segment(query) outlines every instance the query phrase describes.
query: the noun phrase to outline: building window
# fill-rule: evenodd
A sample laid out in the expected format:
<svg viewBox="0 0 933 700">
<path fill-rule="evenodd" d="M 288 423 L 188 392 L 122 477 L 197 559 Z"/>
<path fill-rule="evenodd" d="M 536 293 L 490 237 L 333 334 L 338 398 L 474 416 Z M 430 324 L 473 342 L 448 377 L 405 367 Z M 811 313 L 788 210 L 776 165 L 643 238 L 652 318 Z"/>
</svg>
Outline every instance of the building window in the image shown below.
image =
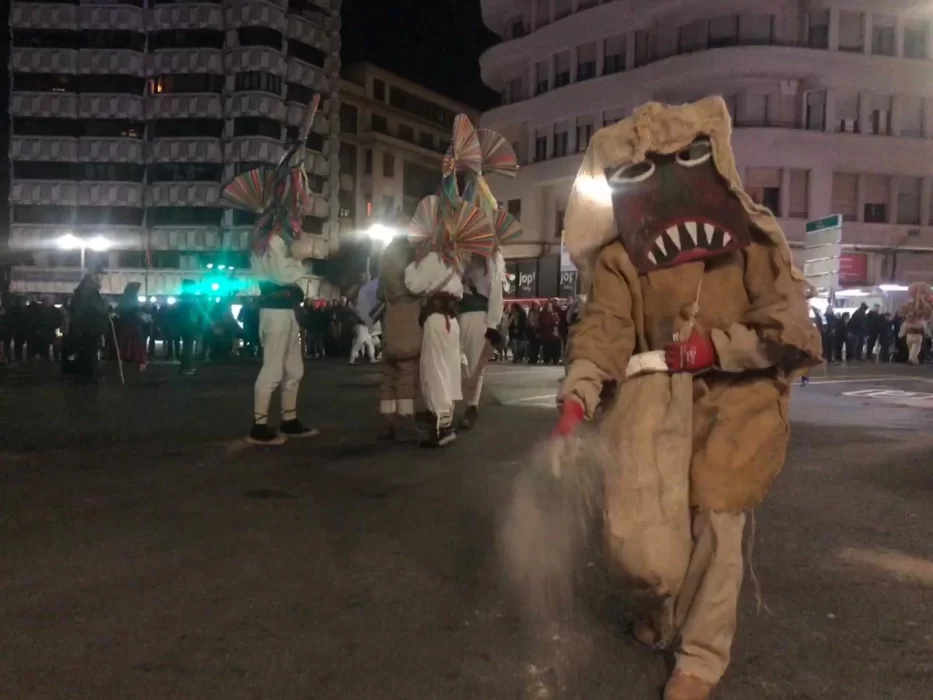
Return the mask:
<svg viewBox="0 0 933 700">
<path fill-rule="evenodd" d="M 808 13 L 808 46 L 812 48 L 824 49 L 828 49 L 829 23 L 829 10 L 820 10 Z"/>
<path fill-rule="evenodd" d="M 395 201 L 394 197 L 388 195 L 384 195 L 383 198 L 383 205 L 382 203 L 383 210 L 382 212 L 384 216 L 388 217 L 392 217 L 395 213 L 396 208 Z"/>
<path fill-rule="evenodd" d="M 405 124 L 399 124 L 397 131 L 398 138 L 405 141 L 410 143 L 414 143 L 415 141 L 414 129 L 410 126 Z"/>
<path fill-rule="evenodd" d="M 139 164 L 119 163 L 77 163 L 74 169 L 75 175 L 74 179 L 81 181 L 99 181 L 132 182 L 139 183 L 143 181 L 145 166 Z"/>
<path fill-rule="evenodd" d="M 326 220 L 320 217 L 312 216 L 305 216 L 302 221 L 302 229 L 304 232 L 316 235 L 322 235 L 323 233 Z"/>
<path fill-rule="evenodd" d="M 339 150 L 339 157 L 340 171 L 341 175 L 348 174 L 355 177 L 357 173 L 357 148 L 353 144 L 341 143 Z"/>
<path fill-rule="evenodd" d="M 12 174 L 14 179 L 33 180 L 55 180 L 66 181 L 75 179 L 75 168 L 77 164 L 66 162 L 56 162 L 12 161 Z"/>
<path fill-rule="evenodd" d="M 147 181 L 151 183 L 164 182 L 220 182 L 223 178 L 223 165 L 218 163 L 154 163 L 147 166 Z M 252 166 L 256 164 L 243 164 Z"/>
<path fill-rule="evenodd" d="M 323 51 L 300 41 L 293 39 L 288 40 L 287 54 L 288 58 L 294 58 L 316 67 L 323 68 L 325 63 L 326 55 Z"/>
<path fill-rule="evenodd" d="M 282 137 L 282 126 L 279 121 L 266 117 L 238 117 L 234 119 L 234 124 L 233 137 L 260 136 L 280 140 Z"/>
<path fill-rule="evenodd" d="M 509 24 L 509 34 L 511 38 L 521 38 L 527 34 L 527 30 L 523 18 L 519 16 L 512 19 Z"/>
<path fill-rule="evenodd" d="M 872 53 L 875 55 L 892 56 L 896 56 L 896 17 L 889 15 L 872 14 Z"/>
<path fill-rule="evenodd" d="M 748 168 L 746 175 L 745 189 L 754 202 L 770 209 L 775 216 L 781 216 L 780 208 L 782 171 L 777 168 Z"/>
<path fill-rule="evenodd" d="M 340 104 L 340 111 L 339 113 L 341 132 L 349 134 L 358 134 L 358 120 L 359 114 L 356 106 L 345 103 Z"/>
<path fill-rule="evenodd" d="M 900 177 L 897 180 L 897 223 L 904 225 L 919 225 L 921 220 L 920 207 L 922 188 L 922 178 Z"/>
<path fill-rule="evenodd" d="M 840 51 L 857 52 L 862 52 L 864 48 L 864 17 L 863 13 L 854 11 L 840 10 L 838 47 Z"/>
<path fill-rule="evenodd" d="M 13 46 L 20 48 L 48 48 L 77 50 L 80 46 L 77 34 L 70 30 L 46 29 L 14 29 L 12 33 Z"/>
<path fill-rule="evenodd" d="M 556 212 L 555 221 L 555 239 L 561 239 L 563 234 L 565 221 L 565 210 L 559 208 Z"/>
<path fill-rule="evenodd" d="M 74 76 L 74 83 L 75 92 L 85 94 L 123 94 L 142 95 L 145 90 L 145 79 L 140 77 L 125 75 L 95 75 L 91 74 Z M 217 75 L 222 83 L 223 77 Z"/>
<path fill-rule="evenodd" d="M 746 96 L 744 116 L 739 123 L 743 126 L 765 126 L 768 122 L 768 95 L 761 95 L 751 94 Z"/>
<path fill-rule="evenodd" d="M 366 149 L 364 153 L 364 175 L 372 175 L 373 171 L 373 153 L 372 149 Z"/>
<path fill-rule="evenodd" d="M 146 37 L 145 33 L 123 30 L 80 30 L 79 35 L 80 48 L 94 49 L 125 50 L 140 52 L 145 51 Z"/>
<path fill-rule="evenodd" d="M 626 56 L 626 36 L 615 36 L 604 40 L 604 65 L 603 70 L 604 74 L 612 74 L 621 72 L 625 70 Z"/>
<path fill-rule="evenodd" d="M 928 57 L 927 53 L 929 24 L 925 21 L 919 20 L 907 20 L 905 24 L 904 33 L 904 58 L 924 59 Z"/>
<path fill-rule="evenodd" d="M 585 152 L 593 133 L 593 121 L 591 117 L 577 118 L 576 129 L 576 146 L 577 152 Z"/>
<path fill-rule="evenodd" d="M 536 0 L 536 22 L 537 28 L 544 27 L 550 23 L 550 0 Z"/>
<path fill-rule="evenodd" d="M 857 174 L 843 173 L 833 173 L 831 203 L 832 211 L 842 214 L 844 220 L 855 221 L 857 216 L 858 197 L 857 199 L 858 179 Z"/>
<path fill-rule="evenodd" d="M 507 203 L 507 207 L 508 213 L 514 217 L 519 220 L 521 219 L 521 199 L 510 199 Z"/>
<path fill-rule="evenodd" d="M 74 223 L 80 225 L 110 225 L 141 226 L 143 218 L 143 209 L 132 207 L 106 206 L 80 206 L 75 208 Z"/>
<path fill-rule="evenodd" d="M 15 72 L 12 77 L 12 91 L 37 92 L 76 92 L 76 76 L 41 73 L 31 73 Z"/>
<path fill-rule="evenodd" d="M 540 61 L 536 63 L 535 71 L 536 77 L 535 94 L 538 95 L 546 93 L 549 89 L 549 66 L 547 61 Z"/>
<path fill-rule="evenodd" d="M 556 21 L 568 16 L 572 13 L 572 5 L 571 0 L 554 0 L 555 2 L 554 6 L 555 10 L 554 20 Z"/>
<path fill-rule="evenodd" d="M 316 94 L 313 88 L 297 83 L 289 82 L 286 86 L 286 102 L 292 102 L 304 105 L 308 105 Z M 323 104 L 320 111 L 324 111 Z"/>
<path fill-rule="evenodd" d="M 248 172 L 252 170 L 263 170 L 272 165 L 262 162 L 237 162 L 234 166 L 234 171 L 235 175 L 239 175 L 245 172 Z"/>
<path fill-rule="evenodd" d="M 221 30 L 205 29 L 166 29 L 154 31 L 148 34 L 150 51 L 183 48 L 197 48 L 224 49 L 225 32 Z"/>
<path fill-rule="evenodd" d="M 738 45 L 738 15 L 730 15 L 710 19 L 708 27 L 708 48 L 714 48 Z"/>
<path fill-rule="evenodd" d="M 647 31 L 635 31 L 635 67 L 639 67 L 650 63 L 652 59 L 652 37 Z"/>
<path fill-rule="evenodd" d="M 706 48 L 708 35 L 708 22 L 702 20 L 698 20 L 682 26 L 678 30 L 678 53 L 691 53 Z"/>
<path fill-rule="evenodd" d="M 553 145 L 553 158 L 568 156 L 569 134 L 568 126 L 565 122 L 555 125 Z"/>
<path fill-rule="evenodd" d="M 164 207 L 151 207 L 147 209 L 147 223 L 152 226 L 221 226 L 223 208 L 213 207 L 170 206 Z"/>
<path fill-rule="evenodd" d="M 270 47 L 278 51 L 282 51 L 282 42 L 283 38 L 280 32 L 272 28 L 260 26 L 249 26 L 237 28 L 238 45 L 242 47 L 249 46 L 263 46 Z"/>
<path fill-rule="evenodd" d="M 597 46 L 594 42 L 578 47 L 577 81 L 589 80 L 596 77 L 596 62 Z"/>
<path fill-rule="evenodd" d="M 547 136 L 545 130 L 540 129 L 536 132 L 535 147 L 535 162 L 539 162 L 547 160 Z"/>
<path fill-rule="evenodd" d="M 739 43 L 745 45 L 769 45 L 773 43 L 774 39 L 774 16 L 769 14 L 753 14 L 739 16 Z"/>
<path fill-rule="evenodd" d="M 151 133 L 153 138 L 179 138 L 194 137 L 221 138 L 223 135 L 224 121 L 219 119 L 194 118 L 190 119 L 184 118 L 177 119 L 159 119 L 151 121 Z"/>
<path fill-rule="evenodd" d="M 386 86 L 385 82 L 379 79 L 374 79 L 373 84 L 373 98 L 378 101 L 383 102 L 385 101 L 386 93 Z"/>
<path fill-rule="evenodd" d="M 555 55 L 555 78 L 554 83 L 555 89 L 570 84 L 570 52 L 563 52 Z"/>
<path fill-rule="evenodd" d="M 388 134 L 387 120 L 384 116 L 373 114 L 371 117 L 371 130 L 379 133 Z"/>
<path fill-rule="evenodd" d="M 433 135 L 429 133 L 425 132 L 421 132 L 419 136 L 419 145 L 424 148 L 432 150 L 436 149 L 435 148 L 435 140 Z"/>
<path fill-rule="evenodd" d="M 870 95 L 869 124 L 869 133 L 877 135 L 890 135 L 891 123 L 891 106 L 892 100 L 890 96 L 882 95 Z"/>
<path fill-rule="evenodd" d="M 836 97 L 835 113 L 836 123 L 836 131 L 846 133 L 857 133 L 859 125 L 858 121 L 859 111 L 859 96 L 857 93 L 851 94 L 847 94 L 840 92 Z"/>
<path fill-rule="evenodd" d="M 383 177 L 390 178 L 394 178 L 395 174 L 395 161 L 394 154 L 387 152 L 383 152 Z"/>
<path fill-rule="evenodd" d="M 222 94 L 224 89 L 224 75 L 191 73 L 193 74 L 172 74 L 153 77 L 149 81 L 149 92 L 153 95 L 165 93 L 205 93 Z M 97 76 L 103 83 L 117 76 Z M 255 74 L 260 76 L 265 74 Z"/>
<path fill-rule="evenodd" d="M 431 169 L 412 162 L 403 161 L 403 194 L 406 199 L 415 199 L 420 202 L 422 198 L 435 192 L 437 185 L 437 177 L 436 170 Z"/>
<path fill-rule="evenodd" d="M 70 206 L 46 205 L 27 205 L 13 204 L 12 209 L 14 223 L 29 224 L 69 224 L 74 222 L 74 208 Z"/>
<path fill-rule="evenodd" d="M 794 218 L 807 218 L 809 213 L 809 171 L 805 170 L 790 170 L 789 187 L 790 187 L 789 198 L 789 209 L 788 216 Z"/>
<path fill-rule="evenodd" d="M 886 204 L 880 203 L 868 203 L 866 202 L 864 206 L 864 222 L 869 223 L 887 223 L 887 213 Z"/>
<path fill-rule="evenodd" d="M 76 137 L 80 135 L 80 122 L 70 119 L 38 117 L 25 117 L 13 116 L 12 134 L 20 136 L 41 136 Z"/>
<path fill-rule="evenodd" d="M 280 96 L 282 92 L 282 79 L 274 74 L 264 72 L 252 71 L 247 72 L 243 72 L 235 74 L 234 87 L 235 91 L 259 91 L 268 92 Z"/>
<path fill-rule="evenodd" d="M 510 80 L 503 94 L 503 104 L 509 104 L 521 101 L 524 99 L 523 88 L 523 81 L 520 77 Z"/>
<path fill-rule="evenodd" d="M 825 131 L 826 94 L 825 91 L 811 91 L 806 93 L 806 112 L 805 117 L 806 127 L 808 130 Z"/>
<path fill-rule="evenodd" d="M 451 128 L 456 115 L 453 111 L 446 109 L 435 103 L 392 86 L 389 93 L 389 104 L 396 108 L 447 129 Z"/>
</svg>

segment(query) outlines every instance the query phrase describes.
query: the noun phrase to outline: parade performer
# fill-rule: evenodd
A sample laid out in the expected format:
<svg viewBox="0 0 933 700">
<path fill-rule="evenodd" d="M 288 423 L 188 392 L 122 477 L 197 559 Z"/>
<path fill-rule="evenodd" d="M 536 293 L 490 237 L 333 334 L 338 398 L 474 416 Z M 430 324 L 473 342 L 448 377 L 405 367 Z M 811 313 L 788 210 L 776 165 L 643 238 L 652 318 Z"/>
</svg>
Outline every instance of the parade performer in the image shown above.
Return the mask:
<svg viewBox="0 0 933 700">
<path fill-rule="evenodd" d="M 307 274 L 301 260 L 310 255 L 311 241 L 302 237 L 301 222 L 311 203 L 305 165 L 306 141 L 321 97 L 316 95 L 309 106 L 303 123 L 295 139 L 275 168 L 259 168 L 239 175 L 224 188 L 222 199 L 230 205 L 261 214 L 252 234 L 251 268 L 259 281 L 260 338 L 263 349 L 263 364 L 254 386 L 253 424 L 247 439 L 250 443 L 262 445 L 280 445 L 289 437 L 311 437 L 318 433 L 302 424 L 297 415 L 298 392 L 304 371 L 299 311 L 305 295 L 300 284 Z M 278 434 L 268 424 L 268 412 L 272 394 L 281 385 L 281 421 Z"/>
<path fill-rule="evenodd" d="M 500 327 L 504 310 L 503 292 L 507 284 L 504 258 L 501 252 L 501 245 L 521 235 L 520 223 L 497 203 L 485 179 L 490 172 L 513 177 L 518 171 L 517 159 L 511 145 L 498 133 L 486 129 L 475 130 L 466 115 L 459 115 L 455 123 L 455 147 L 462 154 L 473 154 L 472 161 L 461 158 L 460 162 L 464 184 L 462 199 L 472 203 L 484 213 L 495 233 L 495 250 L 490 259 L 477 254 L 468 263 L 462 277 L 464 295 L 459 305 L 458 321 L 460 328 L 461 351 L 467 362 L 467 379 L 464 383 L 463 391 L 467 407 L 460 426 L 465 429 L 471 428 L 477 419 L 485 366 L 501 343 Z M 456 171 L 448 168 L 443 191 L 457 195 Z"/>
<path fill-rule="evenodd" d="M 423 329 L 420 362 L 420 379 L 425 402 L 434 419 L 433 431 L 423 445 L 439 447 L 447 445 L 457 439 L 452 424 L 455 402 L 462 399 L 461 374 L 460 326 L 457 320 L 458 307 L 463 294 L 462 274 L 474 254 L 488 259 L 493 253 L 495 239 L 491 221 L 481 209 L 461 197 L 457 184 L 457 175 L 466 171 L 475 171 L 482 158 L 481 144 L 467 118 L 460 114 L 455 120 L 452 143 L 443 160 L 441 194 L 428 196 L 418 205 L 409 235 L 418 248 L 415 261 L 405 268 L 405 287 L 413 294 L 425 297 L 420 319 Z"/>
<path fill-rule="evenodd" d="M 411 293 L 405 284 L 406 269 L 414 260 L 414 248 L 406 236 L 396 236 L 386 247 L 379 260 L 379 297 L 383 303 L 383 310 L 378 313 L 383 331 L 383 373 L 380 389 L 380 413 L 384 423 L 380 438 L 386 440 L 420 439 L 415 420 L 415 402 L 418 386 L 418 364 L 421 352 L 422 333 L 419 321 L 421 310 L 421 298 Z"/>
<path fill-rule="evenodd" d="M 569 369 L 559 394 L 561 413 L 552 446 L 558 456 L 570 446 L 579 423 L 598 417 L 600 435 L 612 459 L 605 478 L 604 529 L 610 566 L 647 604 L 633 631 L 638 640 L 655 648 L 672 646 L 676 664 L 665 689 L 665 700 L 707 700 L 727 668 L 736 624 L 738 598 L 743 570 L 742 539 L 747 512 L 761 502 L 784 463 L 788 438 L 789 387 L 798 372 L 821 362 L 821 340 L 809 317 L 801 277 L 795 272 L 786 240 L 770 210 L 754 203 L 741 186 L 730 144 L 731 120 L 724 100 L 715 96 L 682 106 L 644 104 L 632 117 L 601 130 L 591 139 L 566 214 L 566 243 L 589 289 L 585 312 L 571 332 Z M 614 400 L 606 401 L 606 386 L 615 386 Z"/>
<path fill-rule="evenodd" d="M 900 308 L 899 314 L 903 319 L 900 333 L 905 339 L 908 350 L 908 363 L 914 365 L 918 364 L 927 325 L 933 316 L 933 296 L 930 285 L 922 282 L 912 283 L 908 289 L 910 301 Z"/>
</svg>

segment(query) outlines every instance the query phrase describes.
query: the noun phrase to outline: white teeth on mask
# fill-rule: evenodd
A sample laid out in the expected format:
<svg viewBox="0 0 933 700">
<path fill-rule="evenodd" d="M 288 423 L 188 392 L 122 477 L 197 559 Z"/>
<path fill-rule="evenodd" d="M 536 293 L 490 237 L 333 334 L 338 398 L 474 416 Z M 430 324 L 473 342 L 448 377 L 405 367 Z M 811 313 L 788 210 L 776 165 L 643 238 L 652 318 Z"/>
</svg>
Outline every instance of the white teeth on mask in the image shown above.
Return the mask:
<svg viewBox="0 0 933 700">
<path fill-rule="evenodd" d="M 648 256 L 647 256 L 649 261 L 653 264 L 657 265 L 657 261 L 655 256 L 653 252 L 649 252 Z"/>
<path fill-rule="evenodd" d="M 697 224 L 694 222 L 686 222 L 684 225 L 695 246 L 697 242 Z"/>
<path fill-rule="evenodd" d="M 667 255 L 666 245 L 663 236 L 657 239 L 655 245 L 661 252 L 662 256 L 666 257 Z"/>
<path fill-rule="evenodd" d="M 673 245 L 675 249 L 675 254 L 679 252 L 682 248 L 680 233 L 677 227 L 670 227 L 667 232 L 668 236 L 671 238 Z"/>
<path fill-rule="evenodd" d="M 728 245 L 731 241 L 732 239 L 729 233 L 723 232 L 723 245 L 724 247 Z"/>
<path fill-rule="evenodd" d="M 707 239 L 707 240 L 711 241 L 715 230 L 714 226 L 708 223 L 703 224 Z"/>
</svg>

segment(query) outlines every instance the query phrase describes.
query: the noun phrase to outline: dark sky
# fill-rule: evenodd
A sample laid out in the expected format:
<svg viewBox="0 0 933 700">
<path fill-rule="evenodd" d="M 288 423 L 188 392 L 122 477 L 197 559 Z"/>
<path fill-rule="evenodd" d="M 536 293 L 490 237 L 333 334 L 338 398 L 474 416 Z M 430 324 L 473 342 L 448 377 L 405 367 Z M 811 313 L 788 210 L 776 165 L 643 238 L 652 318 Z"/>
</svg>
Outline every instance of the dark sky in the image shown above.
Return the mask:
<svg viewBox="0 0 933 700">
<path fill-rule="evenodd" d="M 497 37 L 486 28 L 481 19 L 480 0 L 344 0 L 342 7 L 342 62 L 348 64 L 362 60 L 370 61 L 443 94 L 482 109 L 498 104 L 498 96 L 483 85 L 479 76 L 478 59 L 483 50 L 496 42 Z"/>
</svg>

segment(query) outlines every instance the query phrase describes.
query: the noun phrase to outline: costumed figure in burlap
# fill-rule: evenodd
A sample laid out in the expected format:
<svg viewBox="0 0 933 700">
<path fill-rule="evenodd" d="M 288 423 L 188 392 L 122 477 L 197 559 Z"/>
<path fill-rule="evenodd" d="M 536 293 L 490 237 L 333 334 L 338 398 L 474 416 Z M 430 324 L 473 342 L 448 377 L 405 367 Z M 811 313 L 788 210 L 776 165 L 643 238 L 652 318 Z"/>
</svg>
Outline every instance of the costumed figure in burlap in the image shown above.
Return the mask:
<svg viewBox="0 0 933 700">
<path fill-rule="evenodd" d="M 730 144 L 731 123 L 725 101 L 714 96 L 683 106 L 643 105 L 632 117 L 601 130 L 591 139 L 566 212 L 565 239 L 589 292 L 583 316 L 571 331 L 569 369 L 560 391 L 561 417 L 555 430 L 555 449 L 569 444 L 580 421 L 596 417 L 612 466 L 606 470 L 604 528 L 610 568 L 644 600 L 644 615 L 634 626 L 635 638 L 652 647 L 672 649 L 677 662 L 665 689 L 665 700 L 706 700 L 725 672 L 736 627 L 737 605 L 743 571 L 742 538 L 747 515 L 764 497 L 784 463 L 788 439 L 788 404 L 791 382 L 799 372 L 821 362 L 821 340 L 810 318 L 803 286 L 782 232 L 770 210 L 754 203 L 741 186 Z M 607 398 L 606 385 L 615 385 L 613 398 Z"/>
<path fill-rule="evenodd" d="M 494 232 L 494 250 L 491 256 L 475 255 L 466 263 L 462 276 L 463 296 L 458 306 L 461 351 L 467 362 L 467 371 L 462 387 L 466 408 L 460 427 L 470 429 L 477 419 L 485 367 L 502 341 L 499 329 L 504 311 L 504 291 L 507 284 L 504 258 L 501 252 L 502 245 L 521 235 L 520 223 L 497 202 L 484 177 L 491 173 L 514 177 L 518 169 L 517 159 L 513 149 L 506 139 L 498 133 L 484 129 L 476 130 L 465 115 L 458 115 L 454 127 L 454 142 L 443 163 L 443 191 L 452 198 L 462 197 L 483 212 Z M 463 187 L 461 194 L 455 165 L 459 165 Z M 453 152 L 460 153 L 460 158 L 455 164 Z"/>
<path fill-rule="evenodd" d="M 380 413 L 383 419 L 382 439 L 406 441 L 411 438 L 420 439 L 415 420 L 415 400 L 418 389 L 418 365 L 421 351 L 422 333 L 419 321 L 422 299 L 409 291 L 405 284 L 405 270 L 414 261 L 415 249 L 406 236 L 396 236 L 385 248 L 379 260 L 379 295 L 384 304 L 384 310 L 380 313 L 383 332 L 383 373 L 380 388 Z"/>
<path fill-rule="evenodd" d="M 905 340 L 908 350 L 908 363 L 914 365 L 919 364 L 921 351 L 925 333 L 933 314 L 933 296 L 930 285 L 922 282 L 917 282 L 910 285 L 908 292 L 910 299 L 899 311 L 902 321 L 900 334 Z"/>
<path fill-rule="evenodd" d="M 443 178 L 439 194 L 429 196 L 420 202 L 412 221 L 409 238 L 416 247 L 415 260 L 405 268 L 405 285 L 409 292 L 424 299 L 420 320 L 423 331 L 419 366 L 422 391 L 427 408 L 435 418 L 429 437 L 421 444 L 434 447 L 446 446 L 457 438 L 452 423 L 455 402 L 462 399 L 461 372 L 461 331 L 457 316 L 463 293 L 462 275 L 475 256 L 487 259 L 494 254 L 495 238 L 491 221 L 481 208 L 461 197 L 456 177 L 472 169 L 477 158 L 482 156 L 477 138 L 463 138 L 463 133 L 473 131 L 468 119 L 460 115 L 455 119 L 452 143 L 442 161 Z"/>
<path fill-rule="evenodd" d="M 305 296 L 301 283 L 308 275 L 301 260 L 312 254 L 312 241 L 302 234 L 301 223 L 311 204 L 305 165 L 306 142 L 320 99 L 316 94 L 308 108 L 303 123 L 277 166 L 252 170 L 238 176 L 225 187 L 222 196 L 224 203 L 261 215 L 252 233 L 251 268 L 259 283 L 259 331 L 263 354 L 263 364 L 254 386 L 253 424 L 247 439 L 252 444 L 275 445 L 284 443 L 286 437 L 310 437 L 317 434 L 316 430 L 306 427 L 297 417 L 298 393 L 304 370 L 301 342 L 300 308 Z M 281 422 L 278 433 L 268 425 L 268 414 L 272 393 L 281 386 Z"/>
</svg>

